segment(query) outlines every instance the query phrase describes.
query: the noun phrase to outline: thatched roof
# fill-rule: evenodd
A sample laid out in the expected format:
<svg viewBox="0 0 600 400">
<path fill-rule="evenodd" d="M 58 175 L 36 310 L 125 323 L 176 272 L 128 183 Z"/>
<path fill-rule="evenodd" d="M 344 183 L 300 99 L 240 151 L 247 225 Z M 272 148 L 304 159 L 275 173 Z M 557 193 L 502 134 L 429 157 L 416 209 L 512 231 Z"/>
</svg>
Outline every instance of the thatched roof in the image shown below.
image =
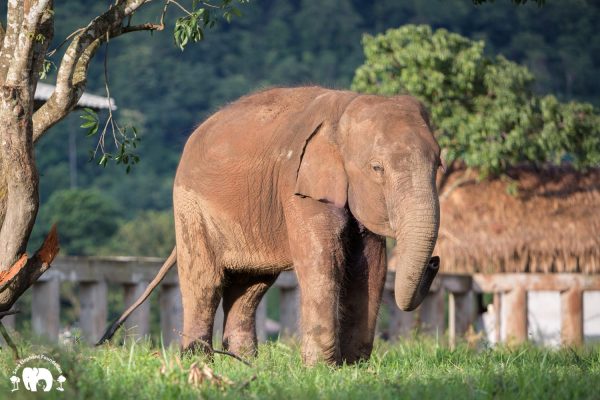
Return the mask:
<svg viewBox="0 0 600 400">
<path fill-rule="evenodd" d="M 565 167 L 543 172 L 522 168 L 510 171 L 508 175 L 515 180 L 513 186 L 508 179 L 485 180 L 477 183 L 477 173 L 461 170 L 452 173 L 440 191 L 441 223 L 438 242 L 434 253 L 441 256 L 442 271 L 451 273 L 494 272 L 567 272 L 600 273 L 600 169 L 581 174 Z M 516 184 L 517 194 L 509 194 Z"/>
</svg>

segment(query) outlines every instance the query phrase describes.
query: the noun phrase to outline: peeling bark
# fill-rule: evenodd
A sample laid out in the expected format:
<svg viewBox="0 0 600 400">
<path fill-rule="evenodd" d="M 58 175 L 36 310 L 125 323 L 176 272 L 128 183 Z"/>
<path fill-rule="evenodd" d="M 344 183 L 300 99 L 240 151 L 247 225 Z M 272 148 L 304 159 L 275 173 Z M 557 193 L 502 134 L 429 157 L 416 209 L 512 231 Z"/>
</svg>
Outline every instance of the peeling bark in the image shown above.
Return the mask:
<svg viewBox="0 0 600 400">
<path fill-rule="evenodd" d="M 50 266 L 59 251 L 59 244 L 56 226 L 53 226 L 50 231 L 39 250 L 29 259 L 25 253 L 20 257 L 17 262 L 6 271 L 0 274 L 0 312 L 4 312 L 9 310 L 24 291 L 28 289 Z"/>
</svg>

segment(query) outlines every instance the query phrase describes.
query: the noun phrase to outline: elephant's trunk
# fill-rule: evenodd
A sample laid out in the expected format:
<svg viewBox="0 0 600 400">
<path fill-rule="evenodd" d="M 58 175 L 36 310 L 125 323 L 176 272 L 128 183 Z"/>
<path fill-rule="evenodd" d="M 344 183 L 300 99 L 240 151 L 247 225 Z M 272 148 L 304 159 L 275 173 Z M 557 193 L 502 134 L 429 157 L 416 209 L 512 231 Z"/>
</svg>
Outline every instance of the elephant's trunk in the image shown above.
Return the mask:
<svg viewBox="0 0 600 400">
<path fill-rule="evenodd" d="M 394 214 L 391 215 L 392 225 L 396 231 L 397 244 L 390 260 L 390 265 L 395 267 L 395 299 L 399 308 L 405 311 L 414 310 L 422 301 L 427 294 L 439 268 L 439 257 L 430 258 L 437 239 L 440 216 L 438 196 L 435 185 L 435 171 L 422 171 L 411 176 L 412 188 L 407 193 L 400 205 L 394 208 Z"/>
</svg>

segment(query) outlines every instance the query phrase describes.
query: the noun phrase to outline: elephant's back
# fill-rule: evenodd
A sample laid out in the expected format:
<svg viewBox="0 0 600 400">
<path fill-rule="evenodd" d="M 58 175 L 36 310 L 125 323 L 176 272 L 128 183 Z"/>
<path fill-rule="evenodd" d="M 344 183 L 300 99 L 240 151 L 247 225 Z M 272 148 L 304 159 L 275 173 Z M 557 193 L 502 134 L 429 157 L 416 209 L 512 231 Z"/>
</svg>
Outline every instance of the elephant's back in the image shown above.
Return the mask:
<svg viewBox="0 0 600 400">
<path fill-rule="evenodd" d="M 279 88 L 262 91 L 245 96 L 219 110 L 202 123 L 190 136 L 185 146 L 177 172 L 176 183 L 184 183 L 197 182 L 199 178 L 209 182 L 212 176 L 222 179 L 226 176 L 248 176 L 257 168 L 269 168 L 271 163 L 286 156 L 294 144 L 293 132 L 286 128 L 297 114 L 301 113 L 309 102 L 320 94 L 327 90 L 319 87 L 302 87 L 300 88 Z"/>
</svg>

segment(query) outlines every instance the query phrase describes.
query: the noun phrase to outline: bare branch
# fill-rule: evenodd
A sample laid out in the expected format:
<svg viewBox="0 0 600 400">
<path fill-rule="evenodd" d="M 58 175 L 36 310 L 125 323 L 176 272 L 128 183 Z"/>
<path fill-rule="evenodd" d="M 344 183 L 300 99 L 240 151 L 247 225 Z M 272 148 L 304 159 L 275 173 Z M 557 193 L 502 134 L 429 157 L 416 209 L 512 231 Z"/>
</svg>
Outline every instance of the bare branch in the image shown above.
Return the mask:
<svg viewBox="0 0 600 400">
<path fill-rule="evenodd" d="M 57 46 L 46 54 L 48 55 L 46 56 L 50 57 L 54 55 L 62 46 L 74 37 L 85 29 L 86 28 L 80 28 L 70 34 Z"/>
<path fill-rule="evenodd" d="M 121 31 L 122 34 L 139 31 L 161 31 L 164 29 L 164 25 L 162 24 L 145 23 L 145 24 L 136 25 L 132 26 L 125 26 Z"/>
<path fill-rule="evenodd" d="M 174 4 L 181 10 L 185 13 L 190 16 L 192 15 L 189 11 L 175 0 L 168 0 L 167 3 L 171 3 Z"/>
<path fill-rule="evenodd" d="M 465 173 L 458 178 L 442 193 L 439 196 L 440 201 L 443 201 L 448 198 L 453 191 L 463 186 L 468 184 L 472 184 L 477 182 L 477 180 L 469 176 L 469 169 Z"/>
</svg>

